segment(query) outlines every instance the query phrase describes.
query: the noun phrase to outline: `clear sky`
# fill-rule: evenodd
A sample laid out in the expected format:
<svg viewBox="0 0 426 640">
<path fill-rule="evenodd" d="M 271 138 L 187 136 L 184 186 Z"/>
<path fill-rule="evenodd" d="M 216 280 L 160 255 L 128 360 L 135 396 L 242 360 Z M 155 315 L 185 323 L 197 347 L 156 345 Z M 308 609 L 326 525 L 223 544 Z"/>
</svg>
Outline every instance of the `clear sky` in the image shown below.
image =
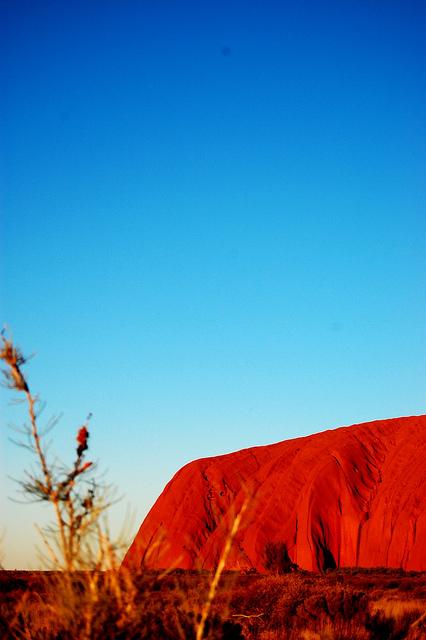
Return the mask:
<svg viewBox="0 0 426 640">
<path fill-rule="evenodd" d="M 426 5 L 420 1 L 335 0 L 290 2 L 149 0 L 110 2 L 1 1 L 1 316 L 24 351 L 38 354 L 27 366 L 31 383 L 47 403 L 45 417 L 62 412 L 53 448 L 67 460 L 73 452 L 76 427 L 93 411 L 91 450 L 125 498 L 112 517 L 117 527 L 128 503 L 135 512 L 132 533 L 173 473 L 189 460 L 377 418 L 425 413 L 426 384 L 425 49 Z M 1 523 L 6 567 L 36 567 L 34 522 L 47 515 L 46 508 L 16 505 L 8 500 L 17 490 L 8 476 L 20 477 L 29 455 L 8 442 L 7 423 L 20 421 L 21 411 L 8 405 L 11 395 L 1 391 Z"/>
</svg>

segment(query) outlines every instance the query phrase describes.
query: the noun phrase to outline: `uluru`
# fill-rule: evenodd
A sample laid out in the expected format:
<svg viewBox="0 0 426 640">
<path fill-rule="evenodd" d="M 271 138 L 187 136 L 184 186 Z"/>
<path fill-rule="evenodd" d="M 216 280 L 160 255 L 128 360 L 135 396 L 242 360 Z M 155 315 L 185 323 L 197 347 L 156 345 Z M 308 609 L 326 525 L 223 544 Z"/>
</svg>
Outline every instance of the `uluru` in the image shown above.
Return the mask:
<svg viewBox="0 0 426 640">
<path fill-rule="evenodd" d="M 234 518 L 246 501 L 248 505 L 226 565 L 227 569 L 265 571 L 267 549 L 275 546 L 285 550 L 291 562 L 300 568 L 315 571 L 347 567 L 390 567 L 421 571 L 426 569 L 426 415 L 382 420 L 330 430 L 269 445 L 252 447 L 228 454 L 196 460 L 182 467 L 167 485 L 144 520 L 123 561 L 124 566 L 132 569 L 151 568 L 213 569 L 217 564 Z"/>
</svg>

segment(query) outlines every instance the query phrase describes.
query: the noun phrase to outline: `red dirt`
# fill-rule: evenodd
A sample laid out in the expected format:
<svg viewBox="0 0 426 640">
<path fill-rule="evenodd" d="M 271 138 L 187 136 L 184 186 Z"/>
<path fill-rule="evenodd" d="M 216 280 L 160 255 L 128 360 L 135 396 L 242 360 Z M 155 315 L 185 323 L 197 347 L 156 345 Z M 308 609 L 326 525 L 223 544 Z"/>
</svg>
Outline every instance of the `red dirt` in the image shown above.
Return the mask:
<svg viewBox="0 0 426 640">
<path fill-rule="evenodd" d="M 251 500 L 227 563 L 227 569 L 265 569 L 265 545 L 272 542 L 286 545 L 291 560 L 301 568 L 314 571 L 337 567 L 399 567 L 407 570 L 426 571 L 426 415 L 378 421 L 330 430 L 314 435 L 192 462 L 182 468 L 167 485 L 142 524 L 122 563 L 128 567 L 210 569 L 216 566 L 233 518 L 248 494 Z"/>
</svg>

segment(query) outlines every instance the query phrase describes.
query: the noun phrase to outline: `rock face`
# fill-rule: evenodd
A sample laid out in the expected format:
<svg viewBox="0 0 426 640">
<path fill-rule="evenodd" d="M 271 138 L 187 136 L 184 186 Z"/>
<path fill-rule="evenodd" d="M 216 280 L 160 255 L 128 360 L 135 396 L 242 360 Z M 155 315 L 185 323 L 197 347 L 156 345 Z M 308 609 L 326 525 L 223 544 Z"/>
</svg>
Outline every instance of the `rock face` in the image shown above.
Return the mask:
<svg viewBox="0 0 426 640">
<path fill-rule="evenodd" d="M 225 455 L 197 460 L 183 467 L 167 485 L 144 521 L 123 562 L 128 568 L 215 568 L 233 520 L 248 496 L 249 503 L 227 561 L 227 568 L 265 570 L 267 549 L 286 549 L 291 560 L 302 568 L 315 571 L 338 567 L 399 567 L 409 570 L 426 570 L 426 415 L 383 420 L 336 429 L 271 445 L 251 448 Z"/>
</svg>

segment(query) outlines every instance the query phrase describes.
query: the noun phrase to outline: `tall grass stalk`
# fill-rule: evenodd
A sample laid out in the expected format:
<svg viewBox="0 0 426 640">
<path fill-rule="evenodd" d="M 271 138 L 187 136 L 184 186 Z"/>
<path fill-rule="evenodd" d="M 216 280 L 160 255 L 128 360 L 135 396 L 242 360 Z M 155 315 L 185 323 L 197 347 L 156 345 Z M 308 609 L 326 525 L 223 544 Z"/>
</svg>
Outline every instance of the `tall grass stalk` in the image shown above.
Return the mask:
<svg viewBox="0 0 426 640">
<path fill-rule="evenodd" d="M 247 496 L 242 505 L 240 510 L 234 518 L 231 529 L 228 535 L 224 546 L 215 572 L 211 581 L 207 598 L 202 608 L 201 617 L 196 629 L 196 640 L 202 640 L 204 632 L 205 625 L 214 599 L 219 582 L 221 576 L 225 567 L 227 559 L 231 550 L 233 542 L 241 524 L 242 519 L 249 503 L 249 499 Z"/>
</svg>

